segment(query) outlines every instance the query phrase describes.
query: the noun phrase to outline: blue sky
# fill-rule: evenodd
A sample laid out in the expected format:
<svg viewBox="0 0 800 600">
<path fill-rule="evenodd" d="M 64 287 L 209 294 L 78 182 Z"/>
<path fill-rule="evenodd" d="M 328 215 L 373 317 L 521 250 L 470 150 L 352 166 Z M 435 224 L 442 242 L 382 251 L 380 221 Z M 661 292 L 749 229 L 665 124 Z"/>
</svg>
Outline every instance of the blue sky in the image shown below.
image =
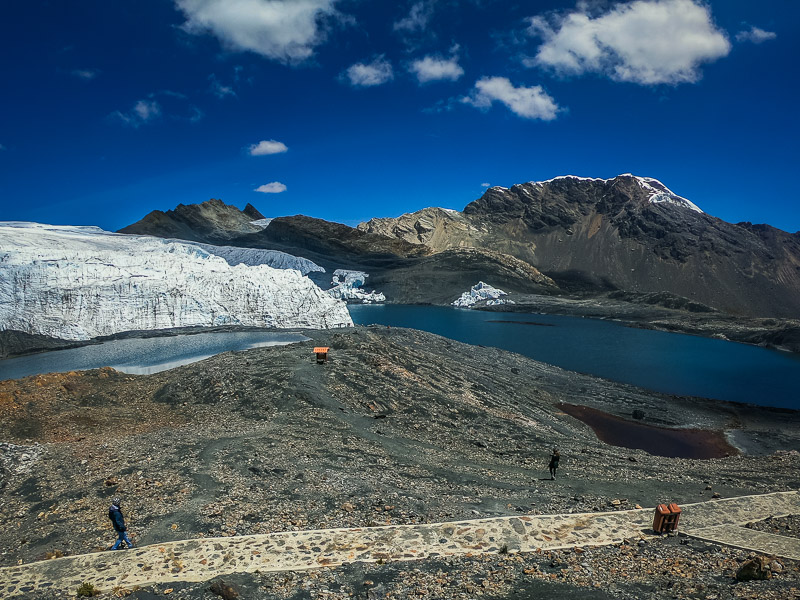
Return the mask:
<svg viewBox="0 0 800 600">
<path fill-rule="evenodd" d="M 461 209 L 491 185 L 505 186 L 567 174 L 607 178 L 627 172 L 656 178 L 709 213 L 729 221 L 765 222 L 793 232 L 800 229 L 797 60 L 800 56 L 800 3 L 793 0 L 640 0 L 633 2 L 510 2 L 498 0 L 412 0 L 404 3 L 357 0 L 139 0 L 135 2 L 31 0 L 4 4 L 0 28 L 5 48 L 0 58 L 3 86 L 0 120 L 0 219 L 100 226 L 113 231 L 152 211 L 217 198 L 243 208 L 249 201 L 267 216 L 302 214 L 353 224 L 375 216 L 394 216 L 431 205 Z"/>
</svg>

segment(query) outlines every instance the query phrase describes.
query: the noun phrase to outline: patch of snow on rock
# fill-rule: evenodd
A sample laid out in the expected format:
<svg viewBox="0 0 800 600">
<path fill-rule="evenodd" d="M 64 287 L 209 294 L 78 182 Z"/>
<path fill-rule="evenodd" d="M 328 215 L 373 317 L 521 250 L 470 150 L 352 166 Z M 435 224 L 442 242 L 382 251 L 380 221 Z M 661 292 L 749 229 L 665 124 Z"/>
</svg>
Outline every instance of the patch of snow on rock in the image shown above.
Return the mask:
<svg viewBox="0 0 800 600">
<path fill-rule="evenodd" d="M 684 207 L 701 214 L 705 213 L 699 207 L 687 199 L 679 196 L 673 192 L 657 179 L 644 177 L 635 176 L 627 174 L 637 180 L 640 186 L 649 193 L 649 201 L 652 203 L 668 203 Z"/>
<path fill-rule="evenodd" d="M 470 289 L 470 291 L 463 293 L 460 297 L 451 304 L 456 307 L 467 308 L 474 306 L 477 302 L 485 300 L 495 300 L 503 296 L 507 295 L 507 293 L 481 281 Z"/>
<path fill-rule="evenodd" d="M 256 220 L 250 222 L 250 224 L 261 228 L 262 229 L 266 229 L 274 218 L 266 218 L 262 219 Z"/>
<path fill-rule="evenodd" d="M 341 300 L 352 301 L 359 301 L 366 304 L 385 302 L 386 299 L 384 294 L 379 292 L 366 292 L 360 288 L 365 284 L 366 279 L 369 275 L 365 272 L 352 270 L 337 269 L 332 276 L 332 284 L 335 286 L 326 292 L 333 297 Z"/>
<path fill-rule="evenodd" d="M 345 304 L 334 299 L 297 271 L 241 264 L 235 266 L 197 245 L 147 236 L 115 234 L 92 227 L 51 226 L 33 223 L 0 223 L 0 330 L 15 330 L 65 339 L 84 340 L 130 330 L 148 330 L 195 326 L 238 325 L 284 328 L 295 327 L 321 328 L 351 326 L 352 322 Z"/>
</svg>

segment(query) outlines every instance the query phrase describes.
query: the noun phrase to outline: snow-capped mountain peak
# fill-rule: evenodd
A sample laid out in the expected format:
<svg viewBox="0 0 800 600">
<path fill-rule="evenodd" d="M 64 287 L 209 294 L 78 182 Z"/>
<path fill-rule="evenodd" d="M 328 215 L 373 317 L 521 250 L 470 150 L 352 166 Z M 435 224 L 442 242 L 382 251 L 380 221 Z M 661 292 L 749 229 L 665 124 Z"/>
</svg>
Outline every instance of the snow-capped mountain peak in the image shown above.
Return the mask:
<svg viewBox="0 0 800 600">
<path fill-rule="evenodd" d="M 626 173 L 610 179 L 606 179 L 586 177 L 571 175 L 558 176 L 545 181 L 533 181 L 529 182 L 530 185 L 543 186 L 547 184 L 561 180 L 587 181 L 591 182 L 610 183 L 623 178 L 633 178 L 639 185 L 648 195 L 648 201 L 655 204 L 662 203 L 668 203 L 687 208 L 697 213 L 704 214 L 704 212 L 694 203 L 674 193 L 661 182 L 654 178 L 637 176 L 630 173 Z M 498 187 L 498 189 L 507 189 Z"/>
</svg>

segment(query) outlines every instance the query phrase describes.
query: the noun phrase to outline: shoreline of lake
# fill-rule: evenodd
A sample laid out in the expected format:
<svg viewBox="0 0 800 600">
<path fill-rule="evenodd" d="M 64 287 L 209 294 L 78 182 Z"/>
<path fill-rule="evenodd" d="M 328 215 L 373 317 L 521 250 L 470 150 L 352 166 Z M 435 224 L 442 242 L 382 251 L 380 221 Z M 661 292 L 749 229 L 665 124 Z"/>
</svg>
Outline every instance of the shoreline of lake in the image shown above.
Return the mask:
<svg viewBox="0 0 800 600">
<path fill-rule="evenodd" d="M 572 371 L 630 384 L 669 395 L 702 397 L 716 400 L 782 408 L 800 409 L 794 383 L 800 373 L 800 355 L 703 336 L 633 327 L 622 321 L 541 312 L 527 315 L 539 325 L 558 325 L 551 327 L 533 327 L 519 322 L 523 313 L 512 304 L 513 311 L 488 311 L 429 306 L 399 305 L 362 305 L 349 307 L 356 324 L 376 323 L 420 329 L 473 345 L 494 346 Z"/>
<path fill-rule="evenodd" d="M 645 298 L 638 301 L 623 300 L 612 295 L 580 297 L 511 294 L 514 304 L 487 305 L 478 303 L 473 309 L 493 313 L 521 313 L 562 315 L 616 321 L 632 327 L 718 339 L 796 354 L 800 354 L 800 319 L 764 318 L 737 316 L 712 310 L 705 312 L 693 312 L 689 310 L 670 308 L 656 303 L 650 304 Z"/>
</svg>

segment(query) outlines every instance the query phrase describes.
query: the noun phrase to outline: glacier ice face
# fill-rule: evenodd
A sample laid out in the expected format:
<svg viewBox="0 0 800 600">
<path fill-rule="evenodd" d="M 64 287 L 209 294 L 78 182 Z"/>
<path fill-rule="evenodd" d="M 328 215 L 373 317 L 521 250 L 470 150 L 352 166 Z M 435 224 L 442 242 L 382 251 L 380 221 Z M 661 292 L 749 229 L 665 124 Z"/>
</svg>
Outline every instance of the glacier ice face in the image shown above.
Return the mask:
<svg viewBox="0 0 800 600">
<path fill-rule="evenodd" d="M 281 270 L 265 266 L 231 265 L 224 259 L 197 245 L 152 237 L 115 234 L 93 227 L 50 226 L 32 223 L 0 223 L 0 328 L 67 339 L 83 340 L 124 331 L 230 324 L 279 328 L 296 327 L 322 328 L 352 326 L 352 321 L 345 304 L 332 298 L 296 270 Z"/>
<path fill-rule="evenodd" d="M 456 300 L 452 304 L 452 306 L 464 308 L 468 308 L 473 306 L 478 302 L 484 300 L 492 301 L 508 294 L 507 293 L 481 281 L 470 289 L 470 291 L 464 293 Z"/>
<path fill-rule="evenodd" d="M 352 270 L 337 269 L 332 276 L 332 281 L 333 287 L 326 291 L 329 295 L 337 299 L 353 301 L 359 301 L 366 304 L 385 302 L 386 299 L 384 294 L 379 292 L 366 292 L 359 288 L 365 284 L 366 279 L 369 275 L 365 272 Z"/>
<path fill-rule="evenodd" d="M 278 269 L 293 269 L 299 271 L 303 276 L 311 272 L 318 272 L 325 273 L 325 269 L 308 259 L 297 257 L 281 251 L 227 246 L 218 246 L 195 242 L 185 242 L 181 240 L 171 240 L 179 243 L 183 243 L 198 246 L 210 254 L 221 257 L 232 266 L 243 264 L 249 266 L 265 265 Z"/>
<path fill-rule="evenodd" d="M 517 304 L 512 300 L 506 299 L 500 298 L 502 299 L 497 299 L 487 300 L 486 305 L 487 306 L 508 305 L 512 305 Z"/>
</svg>

